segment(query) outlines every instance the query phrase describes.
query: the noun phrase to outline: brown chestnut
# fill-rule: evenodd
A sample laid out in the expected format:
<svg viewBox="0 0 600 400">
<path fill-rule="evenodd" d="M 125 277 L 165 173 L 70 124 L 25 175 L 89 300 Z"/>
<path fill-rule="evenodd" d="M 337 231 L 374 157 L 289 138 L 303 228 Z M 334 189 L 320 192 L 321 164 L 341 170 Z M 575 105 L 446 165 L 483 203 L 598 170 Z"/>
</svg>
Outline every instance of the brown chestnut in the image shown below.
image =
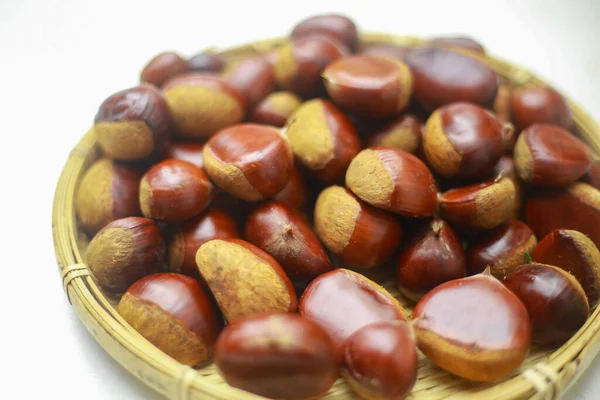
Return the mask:
<svg viewBox="0 0 600 400">
<path fill-rule="evenodd" d="M 412 317 L 416 321 L 413 327 L 416 334 L 418 346 L 428 359 L 448 372 L 473 381 L 492 381 L 504 377 L 521 364 L 526 357 L 531 343 L 531 324 L 527 310 L 521 301 L 499 281 L 487 273 L 483 273 L 470 277 L 447 282 L 428 292 L 416 305 Z"/>
<path fill-rule="evenodd" d="M 513 181 L 507 178 L 500 177 L 494 180 L 468 186 L 450 189 L 439 196 L 439 215 L 456 228 L 463 230 L 487 230 L 495 228 L 508 221 L 514 206 L 515 187 Z"/>
<path fill-rule="evenodd" d="M 300 315 L 311 319 L 320 325 L 331 336 L 337 349 L 341 350 L 345 340 L 362 327 L 375 322 L 398 320 L 406 321 L 407 313 L 397 300 L 382 287 L 362 275 L 346 269 L 336 269 L 320 276 L 311 282 L 304 292 L 300 300 L 299 311 Z"/>
<path fill-rule="evenodd" d="M 341 258 L 344 263 L 356 268 L 371 268 L 379 265 L 386 261 L 394 252 L 400 244 L 402 236 L 402 229 L 400 223 L 395 216 L 364 203 L 345 188 L 338 186 L 331 186 L 320 193 L 317 199 L 314 212 L 315 230 L 322 242 L 332 253 Z"/>
<path fill-rule="evenodd" d="M 414 234 L 408 244 L 402 249 L 397 263 L 398 281 L 398 286 L 402 294 L 414 301 L 418 301 L 426 293 L 444 282 L 465 277 L 467 271 L 465 254 L 459 237 L 446 222 L 438 218 L 434 218 Z"/>
<path fill-rule="evenodd" d="M 503 125 L 492 113 L 477 105 L 466 103 L 452 103 L 438 109 L 431 115 L 427 121 L 423 135 L 423 149 L 429 165 L 438 173 L 446 178 L 454 178 L 471 181 L 480 179 L 484 179 L 490 175 L 495 165 L 504 153 L 505 145 L 505 137 L 512 134 L 512 125 Z"/>
<path fill-rule="evenodd" d="M 251 317 L 227 326 L 220 335 L 215 348 L 215 363 L 219 374 L 230 385 L 261 396 L 278 399 L 302 399 L 319 397 L 329 390 L 335 382 L 339 374 L 339 357 L 329 336 L 314 322 L 294 314 L 274 314 Z"/>
<path fill-rule="evenodd" d="M 123 293 L 132 283 L 145 276 L 159 271 L 164 263 L 165 245 L 159 229 L 155 222 L 147 218 L 135 217 L 128 217 L 113 221 L 107 225 L 95 235 L 88 247 L 86 254 L 86 262 L 90 268 L 99 286 L 106 290 L 117 293 Z"/>
<path fill-rule="evenodd" d="M 521 215 L 524 201 L 523 182 L 518 177 L 513 158 L 505 155 L 501 157 L 497 164 L 495 166 L 493 172 L 494 176 L 502 176 L 512 180 L 515 187 L 515 192 L 514 205 L 509 219 L 518 219 Z"/>
<path fill-rule="evenodd" d="M 122 164 L 105 158 L 97 161 L 88 168 L 78 186 L 75 202 L 77 213 L 81 226 L 89 232 L 94 233 L 113 220 L 133 216 L 141 216 L 139 201 L 139 191 L 140 181 L 144 172 L 141 168 Z"/>
<path fill-rule="evenodd" d="M 293 93 L 286 91 L 281 91 L 270 94 L 256 105 L 251 115 L 250 120 L 257 123 L 271 125 L 279 127 L 283 127 L 288 119 L 298 108 L 301 104 L 301 99 Z"/>
<path fill-rule="evenodd" d="M 210 209 L 176 227 L 172 233 L 168 249 L 168 261 L 169 271 L 184 274 L 194 278 L 200 278 L 195 259 L 196 253 L 201 245 L 210 240 L 224 238 L 239 238 L 240 236 L 236 222 L 228 213 L 218 209 Z"/>
<path fill-rule="evenodd" d="M 157 164 L 147 171 L 140 183 L 140 206 L 144 216 L 166 222 L 181 222 L 195 216 L 204 210 L 212 199 L 214 187 L 202 169 L 186 161 L 170 159 Z"/>
<path fill-rule="evenodd" d="M 535 263 L 520 266 L 503 280 L 504 285 L 514 293 L 524 304 L 531 318 L 533 342 L 545 345 L 560 345 L 572 337 L 584 324 L 588 317 L 590 309 L 585 292 L 577 280 L 569 273 L 562 269 L 548 265 Z"/>
<path fill-rule="evenodd" d="M 335 182 L 343 177 L 350 162 L 360 150 L 361 146 L 357 133 L 349 119 L 330 102 L 322 99 L 315 99 L 303 103 L 289 119 L 283 133 L 287 138 L 294 154 L 299 162 L 315 175 L 317 179 L 326 182 Z"/>
<path fill-rule="evenodd" d="M 469 270 L 472 274 L 481 273 L 488 267 L 493 275 L 500 278 L 504 276 L 513 269 L 525 263 L 526 258 L 526 253 L 531 253 L 537 244 L 537 240 L 530 227 L 518 220 L 513 220 L 495 229 L 475 238 L 470 244 L 467 251 L 467 260 Z"/>
<path fill-rule="evenodd" d="M 343 348 L 342 373 L 346 381 L 355 392 L 365 399 L 380 400 L 402 400 L 410 393 L 417 379 L 418 358 L 416 345 L 412 329 L 405 321 L 385 321 L 367 325 L 359 329 L 345 341 Z"/>
<path fill-rule="evenodd" d="M 521 133 L 516 143 L 513 157 L 518 175 L 525 182 L 540 186 L 566 186 L 582 177 L 589 170 L 591 163 L 591 152 L 582 141 L 564 129 L 558 126 L 543 124 L 535 124 L 530 126 Z"/>
<path fill-rule="evenodd" d="M 164 158 L 167 159 L 171 158 L 189 162 L 201 168 L 205 167 L 204 166 L 202 152 L 204 145 L 203 143 L 193 142 L 173 142 L 169 147 L 164 154 Z"/>
<path fill-rule="evenodd" d="M 251 107 L 261 101 L 275 89 L 274 67 L 261 56 L 246 58 L 240 62 L 224 74 L 224 78 L 226 82 L 244 96 L 247 106 Z"/>
<path fill-rule="evenodd" d="M 321 74 L 327 65 L 331 62 L 347 54 L 348 52 L 345 46 L 335 40 L 325 36 L 305 36 L 292 40 L 281 47 L 278 54 L 278 59 L 275 65 L 275 78 L 280 87 L 294 92 L 304 97 L 310 97 L 322 90 Z"/>
<path fill-rule="evenodd" d="M 200 53 L 191 57 L 188 61 L 189 70 L 193 72 L 221 72 L 226 65 L 225 61 L 221 55 L 210 53 Z"/>
<path fill-rule="evenodd" d="M 294 165 L 290 179 L 284 189 L 272 197 L 272 199 L 297 209 L 303 209 L 308 205 L 310 193 L 303 176 L 298 167 Z"/>
<path fill-rule="evenodd" d="M 455 102 L 468 102 L 487 107 L 491 106 L 496 96 L 498 88 L 498 81 L 497 76 L 493 69 L 485 63 L 474 58 L 445 49 L 439 48 L 417 48 L 411 50 L 405 58 L 413 73 L 413 95 L 423 108 L 428 111 L 432 111 L 443 105 Z"/>
<path fill-rule="evenodd" d="M 565 99 L 557 92 L 551 88 L 536 87 L 532 88 L 526 88 L 520 87 L 513 90 L 511 94 L 511 116 L 517 128 L 521 131 L 536 123 L 542 123 L 556 125 L 568 130 L 572 125 L 572 116 L 570 108 Z"/>
<path fill-rule="evenodd" d="M 200 73 L 191 73 L 168 80 L 163 89 L 164 96 L 171 110 L 176 128 L 175 135 L 182 138 L 199 139 L 207 138 L 219 130 L 242 120 L 245 114 L 245 101 L 242 95 L 228 84 L 221 78 Z"/>
<path fill-rule="evenodd" d="M 140 82 L 147 82 L 159 87 L 163 86 L 165 82 L 172 78 L 185 73 L 189 70 L 188 62 L 178 54 L 173 52 L 164 52 L 157 55 L 146 64 L 141 73 Z"/>
<path fill-rule="evenodd" d="M 196 253 L 196 263 L 202 277 L 212 292 L 226 320 L 230 323 L 246 317 L 263 313 L 284 312 L 294 312 L 297 307 L 297 298 L 290 279 L 274 258 L 259 248 L 249 243 L 238 239 L 224 238 L 211 240 L 203 244 Z"/>
<path fill-rule="evenodd" d="M 345 16 L 337 14 L 325 14 L 323 15 L 318 15 L 307 18 L 297 24 L 291 32 L 291 38 L 294 39 L 314 35 L 321 35 L 330 37 L 341 42 L 348 47 L 351 51 L 355 51 L 358 46 L 359 40 L 357 28 L 355 24 L 352 20 Z"/>
<path fill-rule="evenodd" d="M 587 236 L 580 232 L 574 230 L 560 229 L 556 229 L 551 232 L 542 238 L 531 254 L 533 261 L 558 267 L 572 274 L 580 283 L 588 298 L 590 305 L 593 307 L 597 304 L 600 298 L 600 252 L 597 247 Z"/>
<path fill-rule="evenodd" d="M 135 161 L 159 153 L 169 144 L 172 119 L 170 111 L 160 91 L 151 85 L 143 85 L 118 92 L 107 98 L 101 105 L 95 117 L 94 132 L 101 148 L 106 156 L 124 161 Z"/>
<path fill-rule="evenodd" d="M 329 64 L 325 69 L 322 75 L 327 92 L 336 104 L 356 115 L 374 118 L 383 118 L 399 114 L 409 103 L 412 91 L 412 77 L 409 67 L 402 62 L 390 58 L 368 55 L 354 55 L 340 58 Z"/>
<path fill-rule="evenodd" d="M 355 194 L 364 201 L 376 207 L 406 216 L 415 217 L 423 217 L 432 216 L 436 210 L 437 204 L 437 186 L 433 176 L 425 164 L 415 156 L 399 149 L 382 147 L 362 150 L 351 162 L 346 173 L 346 186 Z"/>
<path fill-rule="evenodd" d="M 134 283 L 127 291 L 121 299 L 118 305 L 119 314 L 135 329 L 150 342 L 171 357 L 183 364 L 194 366 L 211 360 L 218 335 L 223 326 L 223 321 L 211 297 L 201 285 L 194 279 L 179 274 L 167 273 L 161 273 L 148 276 Z"/>
<path fill-rule="evenodd" d="M 279 130 L 268 125 L 250 124 L 238 124 L 220 131 L 207 142 L 203 150 L 204 167 L 208 175 L 215 184 L 233 196 L 249 201 L 256 201 L 273 196 L 285 188 L 291 177 L 293 166 L 293 155 L 290 147 L 287 142 L 280 134 Z"/>
<path fill-rule="evenodd" d="M 367 142 L 367 147 L 373 147 L 380 146 L 396 148 L 414 154 L 420 149 L 422 140 L 421 123 L 414 115 L 406 114 L 389 123 L 370 136 Z"/>
<path fill-rule="evenodd" d="M 430 39 L 426 44 L 434 47 L 438 47 L 450 49 L 465 49 L 476 53 L 485 54 L 485 50 L 483 46 L 479 43 L 473 39 L 469 37 L 457 36 L 449 36 L 445 37 L 438 37 Z"/>
<path fill-rule="evenodd" d="M 407 55 L 411 48 L 398 45 L 388 44 L 374 44 L 366 47 L 360 51 L 360 54 L 380 56 L 390 57 L 396 59 L 400 61 L 404 61 Z"/>
</svg>

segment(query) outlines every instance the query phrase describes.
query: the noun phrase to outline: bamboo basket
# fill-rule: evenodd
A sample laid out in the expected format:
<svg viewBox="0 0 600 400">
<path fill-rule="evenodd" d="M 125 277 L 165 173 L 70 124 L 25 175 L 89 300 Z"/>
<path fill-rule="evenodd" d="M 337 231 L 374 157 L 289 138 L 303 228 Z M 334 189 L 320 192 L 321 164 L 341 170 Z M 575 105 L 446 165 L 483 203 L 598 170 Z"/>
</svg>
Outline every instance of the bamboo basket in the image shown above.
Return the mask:
<svg viewBox="0 0 600 400">
<path fill-rule="evenodd" d="M 177 362 L 156 348 L 125 322 L 115 310 L 116 299 L 104 295 L 94 282 L 82 256 L 87 242 L 78 233 L 74 201 L 77 186 L 85 170 L 98 156 L 99 150 L 91 129 L 72 151 L 65 166 L 56 188 L 53 210 L 53 234 L 56 254 L 65 292 L 76 313 L 88 330 L 108 353 L 134 376 L 158 392 L 171 399 L 257 399 L 261 397 L 230 387 L 219 377 L 213 364 L 199 369 L 193 369 Z M 525 363 L 510 376 L 500 381 L 482 384 L 465 381 L 438 368 L 420 354 L 418 379 L 410 399 L 556 399 L 580 376 L 600 350 L 600 307 L 598 307 L 579 331 L 560 348 L 551 350 L 532 349 Z M 525 70 L 494 57 L 468 53 L 490 64 L 506 81 L 528 87 L 547 85 Z M 600 128 L 574 101 L 570 100 L 577 134 L 596 152 L 600 154 Z M 247 56 L 267 52 L 283 44 L 286 38 L 275 38 L 240 46 L 220 53 L 233 62 Z M 408 46 L 420 45 L 424 40 L 414 37 L 370 33 L 362 36 L 363 43 L 390 43 Z M 340 378 L 324 398 L 330 399 L 357 398 Z M 392 280 L 379 281 L 410 310 L 413 306 L 399 294 Z"/>
</svg>

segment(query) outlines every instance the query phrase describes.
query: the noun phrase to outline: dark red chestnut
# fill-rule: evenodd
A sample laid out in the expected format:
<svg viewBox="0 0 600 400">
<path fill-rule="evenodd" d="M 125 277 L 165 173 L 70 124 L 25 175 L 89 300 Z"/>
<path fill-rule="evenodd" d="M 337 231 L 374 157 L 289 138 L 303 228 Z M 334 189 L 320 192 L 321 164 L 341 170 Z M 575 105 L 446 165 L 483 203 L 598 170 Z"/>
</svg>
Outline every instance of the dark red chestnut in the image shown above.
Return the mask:
<svg viewBox="0 0 600 400">
<path fill-rule="evenodd" d="M 357 49 L 359 40 L 357 28 L 355 24 L 352 20 L 345 16 L 337 14 L 325 14 L 310 17 L 298 23 L 294 28 L 291 34 L 292 39 L 315 35 L 321 35 L 330 37 L 345 44 L 352 52 Z"/>
<path fill-rule="evenodd" d="M 172 78 L 185 73 L 189 70 L 188 62 L 175 52 L 165 52 L 159 54 L 149 61 L 147 65 L 142 69 L 140 81 L 150 83 L 160 88 L 167 81 Z"/>
<path fill-rule="evenodd" d="M 310 193 L 303 176 L 301 172 L 297 166 L 293 166 L 292 173 L 290 179 L 284 189 L 272 197 L 272 199 L 297 209 L 303 209 L 308 205 Z"/>
<path fill-rule="evenodd" d="M 275 89 L 274 70 L 273 66 L 266 61 L 262 55 L 245 59 L 225 73 L 224 78 L 226 82 L 244 96 L 248 107 L 252 107 L 266 97 Z"/>
<path fill-rule="evenodd" d="M 437 37 L 432 39 L 427 42 L 427 44 L 434 47 L 438 47 L 450 49 L 458 48 L 461 49 L 465 49 L 476 53 L 485 54 L 485 50 L 483 46 L 472 38 L 460 36 L 448 36 L 446 37 Z"/>
<path fill-rule="evenodd" d="M 410 114 L 406 114 L 393 121 L 377 131 L 370 136 L 367 142 L 367 147 L 374 147 L 379 146 L 396 148 L 414 154 L 421 148 L 422 135 L 421 128 L 421 123 L 417 118 Z"/>
<path fill-rule="evenodd" d="M 293 93 L 286 91 L 280 91 L 272 93 L 258 103 L 252 112 L 250 119 L 254 122 L 264 124 L 271 125 L 279 127 L 283 127 L 288 119 L 298 108 L 301 104 L 301 99 Z"/>
<path fill-rule="evenodd" d="M 202 152 L 204 145 L 203 143 L 193 142 L 173 142 L 169 147 L 164 154 L 164 158 L 167 159 L 171 158 L 189 162 L 201 168 L 205 167 L 204 166 Z"/>
<path fill-rule="evenodd" d="M 222 71 L 226 64 L 222 56 L 217 54 L 209 53 L 199 53 L 190 58 L 188 61 L 189 70 L 193 72 L 215 72 L 217 73 Z"/>
<path fill-rule="evenodd" d="M 572 116 L 570 108 L 565 99 L 557 92 L 551 88 L 544 88 L 540 87 L 530 88 L 520 88 L 513 89 L 511 96 L 511 116 L 517 128 L 521 131 L 536 123 L 542 123 L 556 125 L 568 130 L 572 125 Z"/>
</svg>

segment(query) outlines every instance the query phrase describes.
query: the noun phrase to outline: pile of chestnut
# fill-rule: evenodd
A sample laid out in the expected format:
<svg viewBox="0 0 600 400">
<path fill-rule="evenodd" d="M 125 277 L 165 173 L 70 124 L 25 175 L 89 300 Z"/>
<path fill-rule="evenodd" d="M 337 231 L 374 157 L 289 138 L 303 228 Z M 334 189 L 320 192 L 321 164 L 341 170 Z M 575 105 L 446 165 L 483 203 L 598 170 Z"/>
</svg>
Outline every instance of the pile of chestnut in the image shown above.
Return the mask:
<svg viewBox="0 0 600 400">
<path fill-rule="evenodd" d="M 371 400 L 407 397 L 417 378 L 417 348 L 437 366 L 471 381 L 492 381 L 506 376 L 524 361 L 532 343 L 548 347 L 564 344 L 582 327 L 600 296 L 600 169 L 591 151 L 573 132 L 570 105 L 553 88 L 514 87 L 475 55 L 485 50 L 470 38 L 437 38 L 415 48 L 360 42 L 355 23 L 341 15 L 321 15 L 302 20 L 293 30 L 289 41 L 267 54 L 232 60 L 208 52 L 186 59 L 170 51 L 156 56 L 143 68 L 140 85 L 114 94 L 103 101 L 95 118 L 94 132 L 103 156 L 87 170 L 78 187 L 76 204 L 80 227 L 93 236 L 85 257 L 99 287 L 120 297 L 118 312 L 138 332 L 171 357 L 191 367 L 214 361 L 221 377 L 232 386 L 272 398 L 310 398 L 326 393 L 341 374 L 355 392 Z M 373 270 L 393 272 L 400 293 L 417 304 L 411 314 L 384 288 L 365 276 Z"/>
</svg>

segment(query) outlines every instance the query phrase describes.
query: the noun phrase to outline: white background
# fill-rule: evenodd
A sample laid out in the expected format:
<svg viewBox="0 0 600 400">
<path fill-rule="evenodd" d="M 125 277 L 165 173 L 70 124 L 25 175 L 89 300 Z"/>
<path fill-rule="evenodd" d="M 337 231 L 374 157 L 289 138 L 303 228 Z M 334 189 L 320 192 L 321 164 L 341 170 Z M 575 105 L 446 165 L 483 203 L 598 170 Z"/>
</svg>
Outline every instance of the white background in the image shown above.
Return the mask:
<svg viewBox="0 0 600 400">
<path fill-rule="evenodd" d="M 600 121 L 600 0 L 426 1 L 256 1 L 164 1 L 160 2 L 112 0 L 93 1 L 73 0 L 54 1 L 0 0 L 0 258 L 0 316 L 0 358 L 3 398 L 31 398 L 98 399 L 145 399 L 158 398 L 108 357 L 78 321 L 63 293 L 54 258 L 51 230 L 51 207 L 54 188 L 68 153 L 91 124 L 99 103 L 111 93 L 136 84 L 140 68 L 150 56 L 165 49 L 174 49 L 187 56 L 208 46 L 225 46 L 286 33 L 297 20 L 309 14 L 330 11 L 344 12 L 353 17 L 363 30 L 425 35 L 448 33 L 466 33 L 479 39 L 492 53 L 529 68 L 551 82 L 560 90 L 578 100 L 596 119 Z M 591 400 L 600 398 L 600 361 L 600 357 L 565 398 Z"/>
</svg>

